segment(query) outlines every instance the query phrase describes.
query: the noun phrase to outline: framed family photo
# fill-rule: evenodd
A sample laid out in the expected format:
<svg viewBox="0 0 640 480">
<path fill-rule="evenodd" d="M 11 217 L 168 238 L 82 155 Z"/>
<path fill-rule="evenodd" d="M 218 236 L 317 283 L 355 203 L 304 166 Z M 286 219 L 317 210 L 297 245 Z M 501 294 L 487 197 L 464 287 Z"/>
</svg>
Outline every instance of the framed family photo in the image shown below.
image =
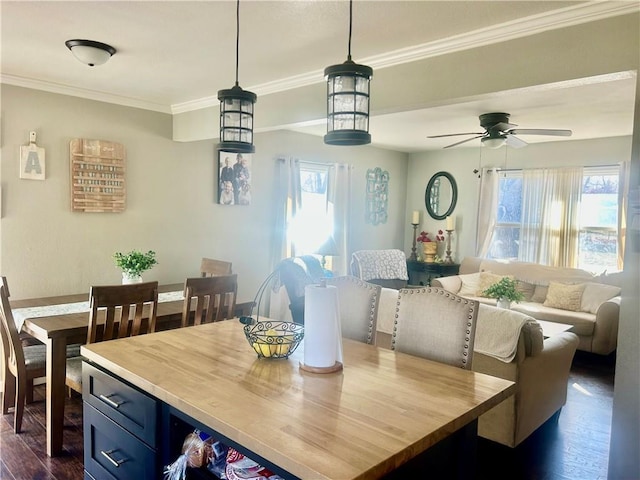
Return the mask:
<svg viewBox="0 0 640 480">
<path fill-rule="evenodd" d="M 218 203 L 222 205 L 251 205 L 251 165 L 252 155 L 243 153 L 235 153 L 218 150 Z"/>
</svg>

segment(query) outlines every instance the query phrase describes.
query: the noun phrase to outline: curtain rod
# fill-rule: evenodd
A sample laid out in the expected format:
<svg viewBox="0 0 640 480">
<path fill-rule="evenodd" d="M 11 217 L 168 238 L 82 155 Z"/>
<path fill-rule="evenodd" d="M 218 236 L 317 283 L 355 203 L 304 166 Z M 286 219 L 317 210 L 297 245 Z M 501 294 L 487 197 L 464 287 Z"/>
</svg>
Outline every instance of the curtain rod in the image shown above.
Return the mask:
<svg viewBox="0 0 640 480">
<path fill-rule="evenodd" d="M 499 167 L 491 167 L 486 170 L 490 171 L 494 171 L 507 172 L 514 171 L 533 170 L 537 170 L 547 168 L 572 168 L 568 166 L 562 167 L 549 167 L 527 168 L 509 168 L 507 169 Z M 584 166 L 581 168 L 600 168 L 617 167 L 621 166 L 621 162 L 616 164 L 612 164 L 594 165 Z M 478 173 L 476 170 L 474 173 Z"/>
</svg>

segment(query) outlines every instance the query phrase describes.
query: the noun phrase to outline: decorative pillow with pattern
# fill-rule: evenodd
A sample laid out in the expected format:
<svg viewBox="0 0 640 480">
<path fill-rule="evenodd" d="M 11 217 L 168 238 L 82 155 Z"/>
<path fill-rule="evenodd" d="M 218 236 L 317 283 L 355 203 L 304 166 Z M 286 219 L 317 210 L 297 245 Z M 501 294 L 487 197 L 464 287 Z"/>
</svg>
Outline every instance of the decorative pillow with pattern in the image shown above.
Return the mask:
<svg viewBox="0 0 640 480">
<path fill-rule="evenodd" d="M 586 285 L 584 283 L 576 284 L 567 284 L 551 281 L 549 284 L 547 295 L 543 305 L 570 311 L 580 311 L 583 293 Z"/>
</svg>

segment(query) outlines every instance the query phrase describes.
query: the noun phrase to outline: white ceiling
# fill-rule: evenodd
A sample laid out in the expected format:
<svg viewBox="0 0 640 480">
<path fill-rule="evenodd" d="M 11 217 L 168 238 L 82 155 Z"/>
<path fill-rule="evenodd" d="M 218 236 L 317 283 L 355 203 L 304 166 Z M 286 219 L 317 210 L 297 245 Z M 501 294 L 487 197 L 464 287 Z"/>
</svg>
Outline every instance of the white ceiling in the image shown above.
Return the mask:
<svg viewBox="0 0 640 480">
<path fill-rule="evenodd" d="M 217 90 L 233 86 L 235 54 L 235 1 L 74 1 L 0 1 L 1 30 L 1 78 L 4 83 L 79 96 L 170 113 L 217 104 Z M 426 139 L 428 135 L 479 131 L 478 114 L 500 110 L 512 113 L 511 121 L 523 128 L 550 128 L 573 129 L 573 139 L 631 135 L 635 79 L 632 74 L 604 77 L 589 81 L 504 92 L 436 107 L 372 116 L 370 129 L 374 145 L 405 151 L 418 151 L 439 148 L 460 139 Z M 420 57 L 420 52 L 465 39 L 488 43 L 492 32 L 505 32 L 523 20 L 553 24 L 554 18 L 565 18 L 589 2 L 553 1 L 354 1 L 352 53 L 354 60 L 379 69 Z M 240 42 L 239 85 L 260 95 L 322 82 L 323 68 L 346 60 L 348 25 L 348 1 L 255 1 L 243 0 L 240 5 Z M 63 44 L 71 38 L 84 38 L 109 43 L 118 51 L 106 65 L 90 68 L 77 61 Z M 318 135 L 325 134 L 325 125 L 317 120 L 286 127 Z M 638 9 L 638 2 L 606 2 L 608 7 L 596 6 L 600 11 L 615 10 L 615 4 Z M 527 142 L 557 140 L 546 137 L 526 136 Z M 256 116 L 260 116 L 260 99 L 256 105 Z M 478 146 L 478 142 L 470 142 L 465 146 Z"/>
</svg>

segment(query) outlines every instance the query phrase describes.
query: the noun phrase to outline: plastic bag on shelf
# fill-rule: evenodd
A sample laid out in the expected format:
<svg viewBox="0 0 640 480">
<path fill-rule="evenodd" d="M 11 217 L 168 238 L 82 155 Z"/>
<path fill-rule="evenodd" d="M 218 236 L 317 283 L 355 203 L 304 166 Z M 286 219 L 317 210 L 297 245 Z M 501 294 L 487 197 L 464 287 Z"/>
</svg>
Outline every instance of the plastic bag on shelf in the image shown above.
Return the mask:
<svg viewBox="0 0 640 480">
<path fill-rule="evenodd" d="M 230 447 L 227 454 L 225 473 L 227 480 L 284 480 L 279 475 L 275 474 L 266 468 Z"/>
<path fill-rule="evenodd" d="M 207 464 L 212 454 L 212 445 L 215 441 L 211 436 L 196 429 L 185 438 L 182 448 L 182 454 L 171 464 L 165 467 L 164 472 L 164 480 L 184 480 L 186 476 L 186 467 L 199 468 Z"/>
</svg>

